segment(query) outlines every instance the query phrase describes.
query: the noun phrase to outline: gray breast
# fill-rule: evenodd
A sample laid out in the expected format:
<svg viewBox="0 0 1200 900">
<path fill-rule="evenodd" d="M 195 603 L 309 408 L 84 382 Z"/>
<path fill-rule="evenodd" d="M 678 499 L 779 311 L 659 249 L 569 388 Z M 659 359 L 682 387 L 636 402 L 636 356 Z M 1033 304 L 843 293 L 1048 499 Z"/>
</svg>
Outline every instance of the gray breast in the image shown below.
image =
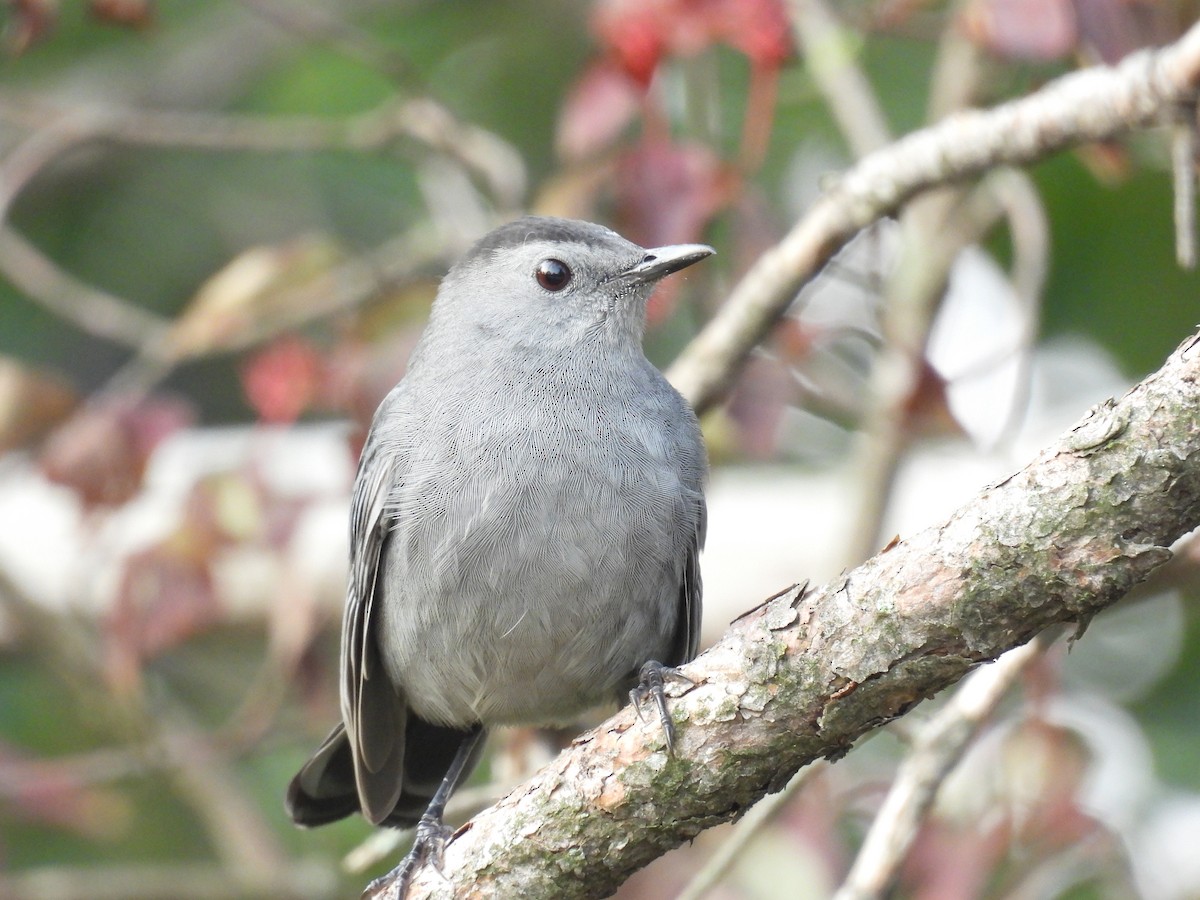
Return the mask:
<svg viewBox="0 0 1200 900">
<path fill-rule="evenodd" d="M 380 641 L 385 665 L 419 716 L 443 724 L 531 722 L 561 719 L 618 694 L 642 662 L 668 653 L 677 625 L 682 569 L 698 528 L 703 452 L 691 417 L 683 430 L 664 428 L 669 406 L 681 401 L 664 383 L 620 396 L 558 396 L 522 406 L 533 411 L 523 422 L 490 415 L 497 405 L 485 395 L 467 400 L 462 408 L 435 410 L 414 433 L 392 436 L 403 461 L 389 507 L 394 521 L 382 556 Z"/>
</svg>

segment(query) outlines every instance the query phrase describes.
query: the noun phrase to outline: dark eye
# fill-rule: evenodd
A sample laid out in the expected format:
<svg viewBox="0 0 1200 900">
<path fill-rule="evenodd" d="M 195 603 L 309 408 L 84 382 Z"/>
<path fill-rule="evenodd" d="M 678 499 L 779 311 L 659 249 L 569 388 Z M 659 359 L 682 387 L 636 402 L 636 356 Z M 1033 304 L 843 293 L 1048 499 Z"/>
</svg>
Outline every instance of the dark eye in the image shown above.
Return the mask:
<svg viewBox="0 0 1200 900">
<path fill-rule="evenodd" d="M 541 287 L 548 291 L 555 292 L 560 291 L 568 285 L 572 277 L 571 269 L 563 262 L 557 259 L 550 258 L 541 261 L 536 268 L 535 275 L 537 281 Z"/>
</svg>

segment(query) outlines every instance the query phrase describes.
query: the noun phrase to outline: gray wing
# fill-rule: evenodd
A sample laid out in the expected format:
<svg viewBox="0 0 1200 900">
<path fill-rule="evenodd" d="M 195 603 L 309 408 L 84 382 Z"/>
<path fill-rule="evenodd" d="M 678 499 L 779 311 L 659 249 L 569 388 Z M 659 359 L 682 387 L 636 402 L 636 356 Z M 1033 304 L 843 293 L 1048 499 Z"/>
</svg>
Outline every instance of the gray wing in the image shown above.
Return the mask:
<svg viewBox="0 0 1200 900">
<path fill-rule="evenodd" d="M 702 612 L 702 584 L 699 563 L 699 552 L 703 547 L 706 530 L 706 507 L 701 498 L 697 527 L 687 548 L 682 574 L 680 593 L 680 621 L 683 626 L 677 636 L 675 653 L 678 657 L 668 664 L 680 665 L 693 659 L 698 653 L 701 632 Z"/>
<path fill-rule="evenodd" d="M 684 423 L 684 434 L 677 439 L 678 452 L 683 464 L 683 485 L 692 516 L 685 516 L 685 521 L 694 522 L 694 527 L 687 527 L 681 538 L 684 550 L 678 612 L 680 625 L 672 650 L 675 657 L 669 664 L 680 665 L 693 659 L 698 652 L 701 633 L 702 611 L 702 585 L 699 561 L 699 554 L 705 543 L 707 527 L 707 511 L 704 489 L 707 472 L 706 452 L 698 421 L 687 402 L 680 395 L 675 394 L 681 414 L 677 420 Z"/>
<path fill-rule="evenodd" d="M 371 435 L 364 449 L 351 499 L 350 568 L 347 602 L 344 615 L 341 654 L 341 698 L 343 719 L 350 747 L 357 791 L 363 816 L 377 825 L 390 815 L 402 791 L 406 717 L 406 702 L 402 690 L 392 684 L 382 666 L 377 639 L 380 558 L 392 524 L 385 508 L 394 477 L 392 456 Z"/>
</svg>

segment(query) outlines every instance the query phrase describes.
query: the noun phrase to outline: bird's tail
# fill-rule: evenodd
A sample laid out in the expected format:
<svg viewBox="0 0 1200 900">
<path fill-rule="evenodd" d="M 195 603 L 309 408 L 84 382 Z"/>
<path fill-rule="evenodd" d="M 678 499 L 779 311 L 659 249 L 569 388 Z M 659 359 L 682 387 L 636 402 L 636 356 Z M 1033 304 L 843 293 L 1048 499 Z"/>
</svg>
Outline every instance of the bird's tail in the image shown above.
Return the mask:
<svg viewBox="0 0 1200 900">
<path fill-rule="evenodd" d="M 285 803 L 288 814 L 298 826 L 313 827 L 329 823 L 362 811 L 356 786 L 350 745 L 343 725 L 338 724 L 288 786 Z M 444 778 L 459 747 L 473 732 L 430 724 L 409 712 L 405 734 L 405 750 L 401 794 L 392 811 L 382 823 L 398 829 L 415 826 Z M 474 767 L 484 743 L 480 741 L 466 771 Z"/>
</svg>

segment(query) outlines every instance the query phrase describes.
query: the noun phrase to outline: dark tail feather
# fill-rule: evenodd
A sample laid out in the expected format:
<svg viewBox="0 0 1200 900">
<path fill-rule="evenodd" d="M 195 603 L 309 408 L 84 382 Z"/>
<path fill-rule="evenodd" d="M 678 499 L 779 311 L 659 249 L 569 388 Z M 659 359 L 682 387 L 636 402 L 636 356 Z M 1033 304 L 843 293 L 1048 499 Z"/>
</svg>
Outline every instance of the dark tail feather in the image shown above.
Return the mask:
<svg viewBox="0 0 1200 900">
<path fill-rule="evenodd" d="M 414 826 L 425 811 L 445 776 L 459 748 L 475 732 L 434 725 L 419 718 L 410 712 L 408 717 L 406 739 L 406 759 L 401 796 L 385 824 L 401 828 Z M 464 780 L 478 763 L 485 741 L 480 740 L 464 771 Z"/>
<path fill-rule="evenodd" d="M 288 814 L 297 825 L 311 827 L 327 824 L 360 811 L 350 747 L 343 727 L 339 723 L 288 786 L 285 803 Z M 430 724 L 409 712 L 407 724 L 403 790 L 393 810 L 381 823 L 392 827 L 409 828 L 417 824 L 449 768 L 458 748 L 471 732 Z M 466 771 L 474 768 L 483 745 L 482 740 Z"/>
<path fill-rule="evenodd" d="M 343 725 L 339 724 L 329 735 L 311 758 L 289 784 L 285 800 L 285 808 L 295 824 L 306 827 L 314 827 L 338 820 L 359 811 L 359 802 L 356 789 L 350 748 Z"/>
</svg>

